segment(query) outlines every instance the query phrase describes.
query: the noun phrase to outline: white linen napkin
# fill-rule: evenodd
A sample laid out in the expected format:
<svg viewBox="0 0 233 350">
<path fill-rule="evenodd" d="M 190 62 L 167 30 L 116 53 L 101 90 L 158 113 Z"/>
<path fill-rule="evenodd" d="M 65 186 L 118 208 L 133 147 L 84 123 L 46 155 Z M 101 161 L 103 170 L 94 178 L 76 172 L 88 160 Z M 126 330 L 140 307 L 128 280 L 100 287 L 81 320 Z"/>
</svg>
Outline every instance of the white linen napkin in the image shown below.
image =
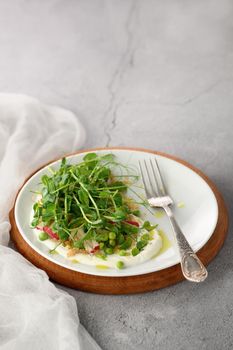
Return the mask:
<svg viewBox="0 0 233 350">
<path fill-rule="evenodd" d="M 72 296 L 56 288 L 49 280 L 45 272 L 36 268 L 18 253 L 8 247 L 10 226 L 8 214 L 13 205 L 14 198 L 18 189 L 26 177 L 36 168 L 49 161 L 68 153 L 76 150 L 83 145 L 85 138 L 85 131 L 75 115 L 71 112 L 58 107 L 45 105 L 34 98 L 25 95 L 9 94 L 0 94 L 0 346 L 1 350 L 60 350 L 101 350 L 99 347 L 79 322 L 76 303 Z"/>
</svg>

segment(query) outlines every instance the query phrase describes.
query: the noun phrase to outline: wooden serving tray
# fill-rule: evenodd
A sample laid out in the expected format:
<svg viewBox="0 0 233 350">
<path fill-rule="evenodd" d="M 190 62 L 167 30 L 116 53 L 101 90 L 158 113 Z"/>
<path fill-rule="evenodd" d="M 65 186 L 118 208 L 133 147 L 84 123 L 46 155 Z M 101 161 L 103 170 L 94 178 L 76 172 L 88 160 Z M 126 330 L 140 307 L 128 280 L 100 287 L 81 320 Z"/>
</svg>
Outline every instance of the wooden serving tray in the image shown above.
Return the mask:
<svg viewBox="0 0 233 350">
<path fill-rule="evenodd" d="M 14 213 L 14 206 L 10 212 L 11 232 L 11 237 L 19 252 L 36 266 L 46 271 L 50 279 L 66 286 L 77 289 L 90 292 L 104 294 L 126 294 L 146 292 L 155 290 L 169 286 L 183 280 L 184 278 L 179 264 L 173 266 L 159 271 L 142 275 L 123 277 L 107 277 L 90 275 L 67 269 L 48 260 L 31 248 L 21 235 L 16 225 Z M 218 205 L 219 214 L 217 224 L 214 232 L 209 240 L 197 253 L 202 262 L 206 265 L 215 257 L 221 248 L 225 240 L 228 228 L 228 213 L 222 196 L 211 180 L 199 170 L 185 161 L 179 159 L 173 156 L 163 153 L 144 149 L 134 148 L 130 148 L 130 150 L 142 151 L 163 156 L 174 160 L 190 168 L 205 180 L 212 190 L 215 195 Z M 94 150 L 89 149 L 76 152 L 76 154 Z M 129 148 L 116 147 L 107 149 L 124 149 L 129 150 Z M 107 148 L 98 148 L 97 150 L 102 150 Z M 25 182 L 33 175 L 32 174 Z"/>
</svg>

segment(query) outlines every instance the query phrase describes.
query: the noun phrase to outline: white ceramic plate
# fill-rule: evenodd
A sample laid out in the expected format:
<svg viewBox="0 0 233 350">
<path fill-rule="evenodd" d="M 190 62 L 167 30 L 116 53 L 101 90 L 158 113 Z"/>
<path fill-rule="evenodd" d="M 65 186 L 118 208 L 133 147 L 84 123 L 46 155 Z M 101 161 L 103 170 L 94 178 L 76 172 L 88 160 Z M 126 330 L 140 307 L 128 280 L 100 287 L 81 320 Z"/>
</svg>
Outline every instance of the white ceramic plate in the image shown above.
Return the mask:
<svg viewBox="0 0 233 350">
<path fill-rule="evenodd" d="M 174 208 L 175 216 L 193 249 L 197 251 L 204 246 L 214 232 L 218 217 L 218 208 L 216 199 L 211 189 L 205 181 L 196 173 L 189 168 L 174 160 L 165 157 L 157 154 L 157 157 L 166 186 L 175 203 Z M 146 219 L 159 224 L 159 229 L 163 230 L 171 243 L 170 247 L 155 258 L 141 264 L 120 270 L 110 269 L 103 270 L 96 267 L 82 264 L 75 264 L 59 254 L 51 255 L 47 246 L 42 242 L 38 240 L 37 236 L 30 227 L 32 215 L 32 208 L 35 198 L 31 191 L 38 189 L 38 184 L 42 175 L 49 172 L 47 166 L 33 175 L 25 184 L 20 191 L 17 197 L 15 207 L 15 217 L 18 228 L 25 241 L 38 253 L 53 262 L 66 268 L 87 274 L 106 276 L 130 276 L 143 274 L 158 271 L 174 265 L 179 262 L 179 257 L 176 248 L 172 231 L 170 225 L 166 216 L 155 212 L 155 216 L 145 211 Z M 138 160 L 154 158 L 154 155 L 145 151 L 133 150 L 113 149 L 115 150 L 99 150 L 95 152 L 102 154 L 111 153 L 116 155 L 119 162 L 138 168 Z M 86 152 L 68 157 L 70 163 L 76 163 L 80 161 Z M 49 165 L 55 169 L 59 167 L 61 161 L 57 161 Z M 140 195 L 143 195 L 143 190 L 138 189 Z M 182 203 L 182 207 L 178 207 Z"/>
</svg>

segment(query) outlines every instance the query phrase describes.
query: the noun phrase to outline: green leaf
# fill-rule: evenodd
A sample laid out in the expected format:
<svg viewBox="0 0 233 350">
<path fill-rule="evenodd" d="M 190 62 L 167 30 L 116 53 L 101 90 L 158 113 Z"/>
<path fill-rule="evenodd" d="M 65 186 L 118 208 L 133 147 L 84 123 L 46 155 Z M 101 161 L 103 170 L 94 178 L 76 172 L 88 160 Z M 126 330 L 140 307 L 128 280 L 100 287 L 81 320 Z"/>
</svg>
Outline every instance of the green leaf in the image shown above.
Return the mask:
<svg viewBox="0 0 233 350">
<path fill-rule="evenodd" d="M 45 210 L 47 209 L 42 209 L 42 221 L 46 220 L 46 222 L 48 218 L 53 218 L 54 214 L 53 212 L 49 211 Z"/>
<path fill-rule="evenodd" d="M 145 241 L 149 241 L 150 237 L 150 235 L 148 234 L 143 234 L 141 237 L 141 239 Z"/>
<path fill-rule="evenodd" d="M 75 242 L 74 243 L 74 247 L 82 249 L 84 248 L 84 245 L 83 244 L 85 240 L 87 240 L 91 239 L 94 233 L 94 231 L 90 229 L 89 229 L 85 235 L 86 236 L 84 236 L 79 240 Z"/>
<path fill-rule="evenodd" d="M 121 206 L 122 206 L 123 203 L 122 196 L 119 192 L 118 194 L 114 195 L 114 198 L 113 196 L 116 206 L 120 207 Z"/>
<path fill-rule="evenodd" d="M 61 228 L 58 232 L 58 235 L 60 239 L 65 241 L 66 240 L 69 238 L 69 234 L 62 229 Z"/>
<path fill-rule="evenodd" d="M 125 241 L 120 245 L 120 249 L 121 249 L 125 250 L 130 248 L 132 244 L 132 239 L 129 237 L 127 237 Z"/>
<path fill-rule="evenodd" d="M 34 218 L 31 223 L 31 227 L 34 228 L 39 224 L 39 218 Z"/>
<path fill-rule="evenodd" d="M 113 189 L 117 189 L 122 192 L 127 190 L 127 185 L 124 183 L 120 181 L 116 181 L 116 182 L 109 184 L 109 188 L 110 187 Z"/>
<path fill-rule="evenodd" d="M 45 188 L 42 188 L 42 197 L 44 197 L 48 194 L 48 190 L 47 187 L 43 187 Z"/>
<path fill-rule="evenodd" d="M 135 210 L 131 213 L 134 215 L 138 217 L 140 217 L 141 213 L 140 210 Z"/>
<path fill-rule="evenodd" d="M 134 248 L 133 248 L 131 253 L 132 253 L 133 256 L 135 256 L 139 254 L 140 252 L 138 248 L 136 247 Z"/>
<path fill-rule="evenodd" d="M 158 227 L 158 225 L 154 225 L 152 226 L 149 221 L 145 221 L 142 227 L 142 228 L 148 230 L 146 231 L 151 231 Z"/>
<path fill-rule="evenodd" d="M 43 206 L 43 209 L 46 209 L 46 212 L 50 213 L 54 213 L 55 207 L 55 203 L 50 202 L 46 202 Z"/>
<path fill-rule="evenodd" d="M 95 238 L 97 242 L 103 242 L 108 241 L 109 237 L 109 232 L 106 230 L 102 230 L 98 232 Z"/>
<path fill-rule="evenodd" d="M 84 161 L 90 161 L 97 158 L 97 154 L 95 153 L 87 153 L 83 158 Z"/>
<path fill-rule="evenodd" d="M 82 204 L 86 206 L 90 205 L 89 204 L 89 197 L 87 193 L 84 189 L 81 188 L 78 192 L 78 196 L 81 203 Z"/>
<path fill-rule="evenodd" d="M 105 191 L 99 193 L 100 198 L 109 198 L 110 194 L 109 192 Z"/>
<path fill-rule="evenodd" d="M 108 205 L 108 201 L 105 199 L 100 199 L 96 201 L 97 204 L 99 209 L 106 209 Z"/>
<path fill-rule="evenodd" d="M 44 186 L 48 186 L 49 178 L 47 175 L 43 175 L 41 178 L 41 181 Z"/>
<path fill-rule="evenodd" d="M 108 154 L 101 156 L 101 159 L 105 161 L 112 162 L 113 162 L 115 158 L 114 154 Z"/>
<path fill-rule="evenodd" d="M 137 234 L 139 231 L 139 227 L 137 227 L 137 226 L 126 223 L 122 223 L 122 228 L 123 232 L 130 235 L 133 234 Z"/>
<path fill-rule="evenodd" d="M 55 184 L 53 178 L 49 178 L 47 185 L 48 191 L 50 193 L 55 191 L 56 189 Z"/>
<path fill-rule="evenodd" d="M 101 179 L 107 180 L 109 178 L 110 174 L 110 169 L 105 167 L 101 169 L 98 173 L 98 180 Z"/>
<path fill-rule="evenodd" d="M 95 167 L 98 163 L 98 158 L 96 153 L 87 153 L 89 154 L 85 155 L 83 159 L 86 163 L 87 168 L 92 170 L 92 169 L 96 168 Z"/>
<path fill-rule="evenodd" d="M 70 229 L 77 228 L 84 224 L 85 222 L 84 218 L 82 217 L 77 217 L 79 218 L 75 218 L 71 219 L 68 225 L 69 230 Z"/>
<path fill-rule="evenodd" d="M 36 202 L 35 204 L 34 202 L 33 209 L 35 213 L 38 209 L 39 207 L 39 206 L 38 202 Z"/>
<path fill-rule="evenodd" d="M 61 178 L 60 182 L 60 186 L 62 186 L 68 183 L 69 175 L 70 174 L 64 173 Z"/>
<path fill-rule="evenodd" d="M 64 168 L 66 166 L 67 160 L 65 157 L 63 157 L 61 163 L 61 168 Z"/>
<path fill-rule="evenodd" d="M 124 236 L 121 232 L 117 237 L 117 241 L 119 245 L 120 243 L 120 245 L 124 243 L 125 239 L 124 240 Z"/>
<path fill-rule="evenodd" d="M 112 215 L 112 216 L 115 221 L 121 221 L 126 219 L 127 215 L 127 214 L 123 208 L 120 208 L 116 210 Z"/>
<path fill-rule="evenodd" d="M 136 247 L 141 251 L 148 243 L 148 241 L 142 240 L 141 240 L 137 242 Z"/>
</svg>

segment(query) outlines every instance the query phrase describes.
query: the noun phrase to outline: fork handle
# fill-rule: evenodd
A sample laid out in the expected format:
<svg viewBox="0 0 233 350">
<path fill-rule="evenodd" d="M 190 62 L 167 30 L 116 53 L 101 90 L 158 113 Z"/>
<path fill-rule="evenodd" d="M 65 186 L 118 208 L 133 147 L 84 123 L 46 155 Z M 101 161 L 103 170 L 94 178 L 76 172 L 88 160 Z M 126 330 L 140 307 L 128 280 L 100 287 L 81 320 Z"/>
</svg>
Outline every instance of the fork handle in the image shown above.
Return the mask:
<svg viewBox="0 0 233 350">
<path fill-rule="evenodd" d="M 179 250 L 181 261 L 181 266 L 182 272 L 185 278 L 190 281 L 195 282 L 201 282 L 205 280 L 208 274 L 208 273 L 205 267 L 197 256 L 192 249 L 185 237 L 174 216 L 170 208 L 168 207 L 164 207 L 164 211 L 165 210 L 170 220 L 177 242 Z"/>
</svg>

